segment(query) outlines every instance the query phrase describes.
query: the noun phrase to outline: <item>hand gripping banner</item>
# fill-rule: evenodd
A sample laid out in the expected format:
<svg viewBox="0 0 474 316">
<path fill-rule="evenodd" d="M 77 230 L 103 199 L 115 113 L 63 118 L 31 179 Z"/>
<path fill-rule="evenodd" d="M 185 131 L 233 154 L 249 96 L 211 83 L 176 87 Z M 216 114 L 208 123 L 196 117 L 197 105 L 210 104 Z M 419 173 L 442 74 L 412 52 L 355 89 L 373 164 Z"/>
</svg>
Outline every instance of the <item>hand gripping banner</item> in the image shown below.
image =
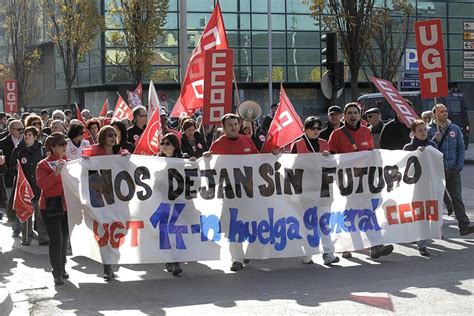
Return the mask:
<svg viewBox="0 0 474 316">
<path fill-rule="evenodd" d="M 61 174 L 68 207 L 68 216 L 73 252 L 75 256 L 86 256 L 100 262 L 111 264 L 155 263 L 225 259 L 257 259 L 304 256 L 329 252 L 353 251 L 380 244 L 403 243 L 441 237 L 444 176 L 442 153 L 427 147 L 423 152 L 390 151 L 378 150 L 339 155 L 303 154 L 224 156 L 215 155 L 194 162 L 182 159 L 147 156 L 102 156 L 69 162 Z"/>
</svg>

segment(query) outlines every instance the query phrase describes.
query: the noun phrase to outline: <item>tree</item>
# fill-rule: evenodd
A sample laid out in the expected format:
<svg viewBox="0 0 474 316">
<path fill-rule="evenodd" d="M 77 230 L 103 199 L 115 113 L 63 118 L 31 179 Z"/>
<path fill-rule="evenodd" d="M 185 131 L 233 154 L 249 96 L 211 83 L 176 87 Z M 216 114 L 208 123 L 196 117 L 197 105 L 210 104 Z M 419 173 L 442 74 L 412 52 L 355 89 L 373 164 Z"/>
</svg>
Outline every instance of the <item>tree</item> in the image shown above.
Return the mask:
<svg viewBox="0 0 474 316">
<path fill-rule="evenodd" d="M 323 23 L 328 29 L 337 33 L 339 41 L 341 42 L 344 55 L 349 66 L 351 77 L 351 95 L 353 100 L 356 100 L 359 95 L 358 80 L 360 69 L 368 46 L 370 42 L 370 31 L 372 14 L 375 0 L 302 0 L 308 4 L 309 2 L 313 18 L 319 20 L 320 16 Z"/>
<path fill-rule="evenodd" d="M 103 16 L 98 11 L 96 1 L 86 0 L 42 0 L 42 5 L 45 10 L 48 20 L 48 34 L 55 46 L 62 63 L 67 91 L 67 97 L 66 104 L 70 106 L 71 102 L 72 85 L 76 77 L 79 64 L 85 57 L 87 53 L 91 50 L 93 41 L 96 37 L 103 29 L 105 24 Z"/>
<path fill-rule="evenodd" d="M 107 55 L 107 62 L 118 66 L 128 72 L 133 78 L 135 85 L 143 80 L 145 74 L 149 71 L 154 55 L 153 50 L 162 34 L 166 19 L 169 6 L 168 0 L 113 0 L 109 9 L 110 14 L 119 18 L 123 31 L 116 31 L 111 34 L 109 41 L 115 46 L 124 46 L 125 49 L 119 53 Z"/>
<path fill-rule="evenodd" d="M 39 26 L 38 7 L 33 0 L 4 0 L 1 9 L 5 17 L 5 35 L 7 43 L 7 71 L 10 77 L 18 81 L 18 102 L 26 111 L 28 93 L 30 86 L 31 76 L 38 67 L 41 54 L 37 44 L 37 40 L 39 36 Z"/>
<path fill-rule="evenodd" d="M 414 11 L 413 6 L 405 0 L 391 0 L 391 5 L 374 8 L 374 12 L 372 20 L 372 25 L 370 29 L 370 36 L 372 39 L 368 47 L 365 61 L 373 76 L 393 82 L 396 78 L 409 37 L 409 30 L 412 29 L 410 19 Z M 365 74 L 368 79 L 368 75 L 364 69 Z"/>
</svg>

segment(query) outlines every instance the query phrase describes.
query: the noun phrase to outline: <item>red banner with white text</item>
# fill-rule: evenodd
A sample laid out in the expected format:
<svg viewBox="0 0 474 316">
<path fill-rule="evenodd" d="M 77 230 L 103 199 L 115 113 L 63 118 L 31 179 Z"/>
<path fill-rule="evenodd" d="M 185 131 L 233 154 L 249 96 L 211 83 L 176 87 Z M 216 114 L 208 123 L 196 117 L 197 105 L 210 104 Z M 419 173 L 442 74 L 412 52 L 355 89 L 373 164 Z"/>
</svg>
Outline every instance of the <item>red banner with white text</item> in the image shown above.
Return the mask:
<svg viewBox="0 0 474 316">
<path fill-rule="evenodd" d="M 4 112 L 9 113 L 17 113 L 18 111 L 18 84 L 17 80 L 5 80 L 4 87 Z"/>
</svg>

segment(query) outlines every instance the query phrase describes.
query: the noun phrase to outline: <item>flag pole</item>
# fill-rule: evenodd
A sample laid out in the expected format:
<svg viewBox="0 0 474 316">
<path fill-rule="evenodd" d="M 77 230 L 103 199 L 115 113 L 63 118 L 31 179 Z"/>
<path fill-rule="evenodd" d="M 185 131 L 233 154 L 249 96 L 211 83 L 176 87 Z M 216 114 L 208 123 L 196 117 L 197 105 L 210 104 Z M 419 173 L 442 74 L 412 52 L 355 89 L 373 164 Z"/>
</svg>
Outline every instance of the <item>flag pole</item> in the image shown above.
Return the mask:
<svg viewBox="0 0 474 316">
<path fill-rule="evenodd" d="M 440 130 L 438 119 L 438 112 L 437 99 L 438 98 L 434 97 L 435 113 L 435 118 L 437 130 L 438 133 Z"/>
</svg>

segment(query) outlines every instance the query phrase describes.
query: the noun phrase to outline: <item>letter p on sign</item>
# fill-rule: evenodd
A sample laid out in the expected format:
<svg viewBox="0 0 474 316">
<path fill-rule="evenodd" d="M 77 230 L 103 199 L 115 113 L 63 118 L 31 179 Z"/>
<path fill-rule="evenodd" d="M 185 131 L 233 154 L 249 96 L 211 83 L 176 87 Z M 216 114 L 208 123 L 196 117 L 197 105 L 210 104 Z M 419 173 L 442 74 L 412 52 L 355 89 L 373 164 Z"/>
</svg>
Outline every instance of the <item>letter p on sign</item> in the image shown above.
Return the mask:
<svg viewBox="0 0 474 316">
<path fill-rule="evenodd" d="M 427 99 L 431 98 L 447 96 L 448 91 L 446 65 L 442 35 L 441 21 L 440 19 L 416 21 L 415 24 L 415 30 L 418 60 L 420 85 L 422 98 Z"/>
</svg>

